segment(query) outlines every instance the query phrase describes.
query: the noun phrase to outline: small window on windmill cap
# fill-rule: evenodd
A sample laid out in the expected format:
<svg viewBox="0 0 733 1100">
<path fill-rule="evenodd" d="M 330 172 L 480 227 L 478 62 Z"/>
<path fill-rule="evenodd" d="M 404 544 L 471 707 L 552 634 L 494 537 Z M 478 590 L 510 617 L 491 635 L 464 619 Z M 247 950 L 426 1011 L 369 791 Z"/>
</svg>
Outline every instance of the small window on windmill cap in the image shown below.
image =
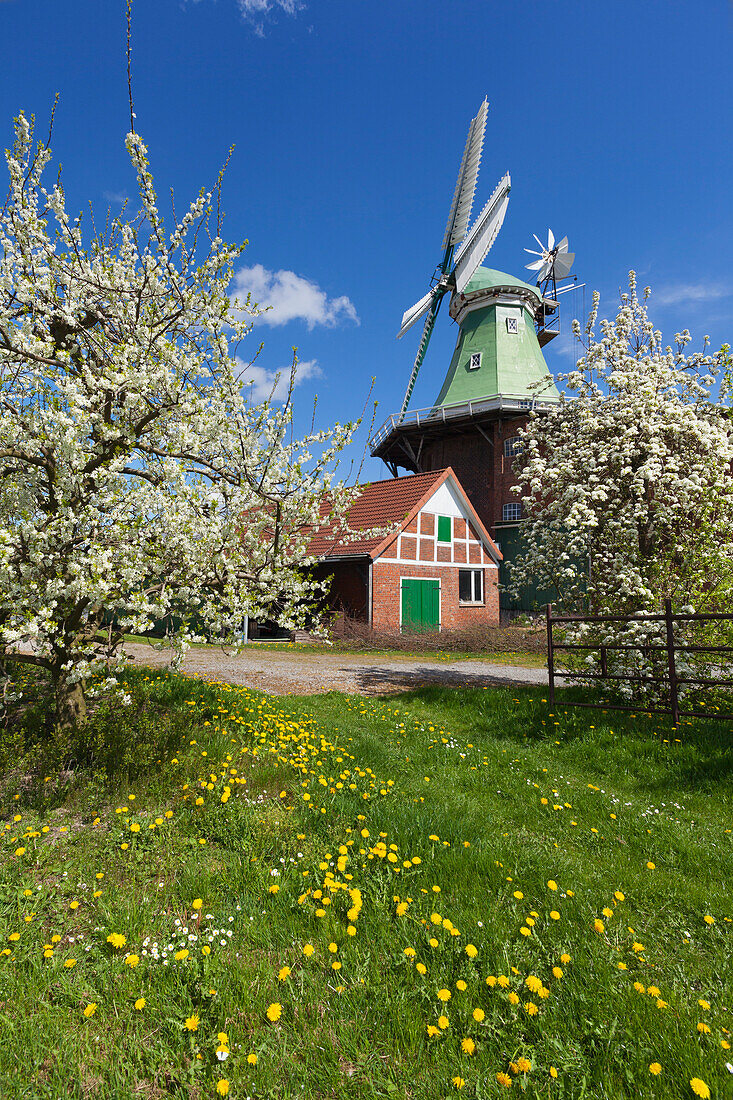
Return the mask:
<svg viewBox="0 0 733 1100">
<path fill-rule="evenodd" d="M 509 333 L 518 334 L 518 318 L 514 317 L 507 317 L 506 320 L 507 332 Z"/>
<path fill-rule="evenodd" d="M 480 368 L 481 364 L 482 353 L 480 352 L 470 354 L 469 365 L 469 370 L 475 370 Z"/>
</svg>

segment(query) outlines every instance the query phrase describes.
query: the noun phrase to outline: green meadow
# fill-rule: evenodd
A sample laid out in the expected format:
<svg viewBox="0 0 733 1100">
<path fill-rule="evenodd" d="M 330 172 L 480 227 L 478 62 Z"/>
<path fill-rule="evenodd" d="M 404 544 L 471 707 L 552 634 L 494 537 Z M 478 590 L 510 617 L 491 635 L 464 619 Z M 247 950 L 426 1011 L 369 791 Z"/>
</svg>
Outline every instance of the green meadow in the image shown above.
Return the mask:
<svg viewBox="0 0 733 1100">
<path fill-rule="evenodd" d="M 541 691 L 426 689 L 382 700 L 340 695 L 271 698 L 245 689 L 138 670 L 127 674 L 128 705 L 100 706 L 82 733 L 56 735 L 46 716 L 44 683 L 31 680 L 0 738 L 2 841 L 0 845 L 0 1095 L 9 1098 L 328 1097 L 484 1098 L 519 1093 L 539 1099 L 732 1096 L 733 790 L 729 724 L 696 721 L 672 730 L 665 719 L 568 709 L 561 700 L 553 713 Z"/>
</svg>

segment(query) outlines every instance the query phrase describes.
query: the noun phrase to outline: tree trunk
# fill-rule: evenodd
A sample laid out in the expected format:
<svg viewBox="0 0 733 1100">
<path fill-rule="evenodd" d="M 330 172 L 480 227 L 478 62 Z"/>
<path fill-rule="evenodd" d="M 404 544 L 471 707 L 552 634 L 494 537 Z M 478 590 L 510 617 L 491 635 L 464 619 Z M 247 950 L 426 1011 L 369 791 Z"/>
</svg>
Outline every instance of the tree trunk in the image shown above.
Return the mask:
<svg viewBox="0 0 733 1100">
<path fill-rule="evenodd" d="M 60 728 L 68 728 L 81 724 L 87 720 L 87 708 L 82 681 L 71 682 L 62 674 L 55 679 L 56 724 Z"/>
</svg>

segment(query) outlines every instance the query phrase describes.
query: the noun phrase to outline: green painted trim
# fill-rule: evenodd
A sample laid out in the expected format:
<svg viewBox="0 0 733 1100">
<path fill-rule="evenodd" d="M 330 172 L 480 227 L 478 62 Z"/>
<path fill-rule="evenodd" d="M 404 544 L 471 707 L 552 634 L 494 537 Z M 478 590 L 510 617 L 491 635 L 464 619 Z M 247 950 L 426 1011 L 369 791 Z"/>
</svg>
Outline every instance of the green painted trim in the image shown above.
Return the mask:
<svg viewBox="0 0 733 1100">
<path fill-rule="evenodd" d="M 438 543 L 452 543 L 452 520 L 450 516 L 443 516 L 438 516 L 437 539 Z"/>
</svg>

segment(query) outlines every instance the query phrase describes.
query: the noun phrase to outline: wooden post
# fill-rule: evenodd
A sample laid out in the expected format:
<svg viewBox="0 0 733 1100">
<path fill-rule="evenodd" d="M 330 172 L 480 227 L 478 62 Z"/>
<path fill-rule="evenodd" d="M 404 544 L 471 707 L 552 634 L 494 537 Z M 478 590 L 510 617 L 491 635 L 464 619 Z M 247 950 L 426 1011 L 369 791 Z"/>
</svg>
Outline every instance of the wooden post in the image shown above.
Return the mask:
<svg viewBox="0 0 733 1100">
<path fill-rule="evenodd" d="M 601 672 L 603 677 L 607 677 L 608 674 L 607 669 L 607 649 L 604 645 L 600 647 L 601 667 Z"/>
<path fill-rule="evenodd" d="M 674 726 L 677 727 L 679 723 L 679 706 L 675 660 L 674 631 L 674 625 L 672 613 L 671 599 L 665 599 L 665 616 L 669 682 L 670 686 L 670 707 Z"/>
<path fill-rule="evenodd" d="M 555 702 L 554 663 L 553 641 L 552 628 L 552 620 L 551 616 L 553 604 L 549 603 L 546 608 L 547 636 L 547 657 L 548 669 L 549 691 L 549 699 L 550 705 L 554 710 Z"/>
</svg>

